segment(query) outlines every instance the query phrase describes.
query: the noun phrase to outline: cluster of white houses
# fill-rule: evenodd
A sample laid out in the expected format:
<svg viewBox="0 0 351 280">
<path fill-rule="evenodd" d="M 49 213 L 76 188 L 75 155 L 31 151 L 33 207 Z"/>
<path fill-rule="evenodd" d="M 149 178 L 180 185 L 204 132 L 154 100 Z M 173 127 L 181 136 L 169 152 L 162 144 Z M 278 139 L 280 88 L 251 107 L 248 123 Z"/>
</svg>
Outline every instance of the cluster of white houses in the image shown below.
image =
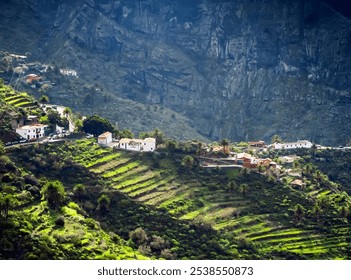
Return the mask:
<svg viewBox="0 0 351 280">
<path fill-rule="evenodd" d="M 121 149 L 130 151 L 145 152 L 151 152 L 155 151 L 156 147 L 156 139 L 154 138 L 137 139 L 123 138 L 118 141 L 114 141 L 112 137 L 112 133 L 110 132 L 106 132 L 98 136 L 98 143 L 102 145 L 115 147 Z"/>
</svg>

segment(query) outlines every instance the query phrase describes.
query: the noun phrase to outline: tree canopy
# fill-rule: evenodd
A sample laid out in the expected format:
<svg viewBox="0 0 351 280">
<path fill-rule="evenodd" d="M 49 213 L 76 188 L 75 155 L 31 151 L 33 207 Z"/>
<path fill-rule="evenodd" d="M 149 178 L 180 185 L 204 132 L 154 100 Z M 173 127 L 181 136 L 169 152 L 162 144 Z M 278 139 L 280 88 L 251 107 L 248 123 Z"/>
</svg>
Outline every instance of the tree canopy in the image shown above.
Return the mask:
<svg viewBox="0 0 351 280">
<path fill-rule="evenodd" d="M 111 132 L 115 131 L 112 125 L 108 120 L 97 115 L 94 115 L 87 118 L 83 121 L 83 125 L 82 130 L 87 133 L 94 134 L 92 135 L 97 136 L 107 131 Z"/>
<path fill-rule="evenodd" d="M 63 205 L 66 196 L 64 188 L 61 182 L 59 181 L 50 181 L 44 185 L 42 192 L 44 197 L 47 201 L 50 208 L 55 209 Z"/>
<path fill-rule="evenodd" d="M 282 138 L 278 135 L 273 135 L 271 141 L 273 143 L 283 143 Z"/>
<path fill-rule="evenodd" d="M 49 101 L 49 97 L 46 95 L 42 95 L 39 99 L 40 102 L 43 103 L 48 103 Z"/>
</svg>

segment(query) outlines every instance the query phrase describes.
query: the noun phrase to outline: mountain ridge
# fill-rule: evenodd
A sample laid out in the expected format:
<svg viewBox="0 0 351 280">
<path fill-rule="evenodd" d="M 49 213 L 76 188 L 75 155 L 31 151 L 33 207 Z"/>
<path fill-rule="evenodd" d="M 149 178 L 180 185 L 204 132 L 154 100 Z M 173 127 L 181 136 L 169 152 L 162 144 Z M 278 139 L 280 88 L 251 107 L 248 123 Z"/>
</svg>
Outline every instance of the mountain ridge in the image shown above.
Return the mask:
<svg viewBox="0 0 351 280">
<path fill-rule="evenodd" d="M 30 42 L 29 49 L 33 56 L 76 69 L 84 81 L 101 83 L 109 94 L 147 106 L 154 105 L 166 108 L 184 117 L 189 126 L 205 137 L 213 139 L 229 138 L 235 140 L 269 139 L 277 133 L 286 139 L 309 139 L 316 143 L 344 144 L 348 139 L 351 131 L 350 112 L 351 94 L 350 89 L 351 57 L 347 51 L 351 43 L 350 35 L 351 25 L 349 20 L 335 11 L 323 1 L 272 1 L 256 4 L 251 1 L 179 1 L 167 3 L 160 1 L 121 1 L 114 3 L 107 1 L 77 1 L 25 2 L 24 6 L 31 5 L 33 15 L 29 15 L 29 26 L 36 26 L 37 34 L 22 37 Z M 76 100 L 80 109 L 105 111 L 108 115 L 113 109 L 104 110 L 100 102 L 92 106 L 81 103 L 86 94 L 81 90 Z M 121 107 L 116 106 L 116 115 L 108 116 L 113 122 L 117 120 L 125 127 L 129 121 L 118 113 Z M 69 104 L 70 100 L 62 96 L 63 90 L 55 89 L 48 94 Z M 137 117 L 138 107 L 133 105 L 131 111 Z M 141 124 L 140 130 L 147 130 L 150 124 Z M 0 49 L 10 45 L 2 43 Z M 168 124 L 163 122 L 162 131 Z M 21 52 L 29 51 L 24 47 Z"/>
</svg>

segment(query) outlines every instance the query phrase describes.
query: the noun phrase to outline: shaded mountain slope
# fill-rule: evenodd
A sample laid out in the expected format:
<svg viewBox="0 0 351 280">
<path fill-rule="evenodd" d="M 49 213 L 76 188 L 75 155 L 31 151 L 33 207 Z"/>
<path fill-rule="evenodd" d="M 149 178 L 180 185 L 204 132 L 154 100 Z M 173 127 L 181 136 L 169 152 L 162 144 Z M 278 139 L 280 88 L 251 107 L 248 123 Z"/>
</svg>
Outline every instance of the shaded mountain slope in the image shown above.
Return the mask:
<svg viewBox="0 0 351 280">
<path fill-rule="evenodd" d="M 351 42 L 351 24 L 349 19 L 337 12 L 324 1 L 274 1 L 176 1 L 166 2 L 157 0 L 116 2 L 87 0 L 63 1 L 23 1 L 12 0 L 1 4 L 1 24 L 5 40 L 0 43 L 2 49 L 21 52 L 30 52 L 33 58 L 56 63 L 61 66 L 76 69 L 84 83 L 101 83 L 110 96 L 131 100 L 131 116 L 137 119 L 143 118 L 137 111 L 144 107 L 136 104 L 156 105 L 167 108 L 183 116 L 187 125 L 208 138 L 217 139 L 225 137 L 237 140 L 260 138 L 268 140 L 275 133 L 290 140 L 307 138 L 315 142 L 333 144 L 344 144 L 350 136 L 350 107 L 351 97 L 350 88 L 351 58 L 349 50 Z M 92 105 L 83 103 L 86 92 L 78 89 L 78 97 L 58 87 L 51 92 L 52 97 L 88 112 L 94 110 L 105 111 L 110 119 L 126 127 L 130 119 L 122 113 L 110 114 L 113 110 L 119 112 L 124 102 L 117 102 L 110 108 L 105 108 L 100 101 Z M 152 122 L 139 124 L 136 130 L 148 130 Z M 180 131 L 173 130 L 172 134 L 184 139 Z M 167 121 L 163 122 L 161 113 L 161 129 L 167 126 Z"/>
</svg>

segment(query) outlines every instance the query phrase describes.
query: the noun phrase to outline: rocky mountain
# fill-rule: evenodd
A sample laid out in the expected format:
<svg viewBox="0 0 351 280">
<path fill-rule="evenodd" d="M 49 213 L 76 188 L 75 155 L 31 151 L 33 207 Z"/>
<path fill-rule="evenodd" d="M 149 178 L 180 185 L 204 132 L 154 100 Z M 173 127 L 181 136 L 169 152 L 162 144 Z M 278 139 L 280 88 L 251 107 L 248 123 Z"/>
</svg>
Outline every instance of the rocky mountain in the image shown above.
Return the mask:
<svg viewBox="0 0 351 280">
<path fill-rule="evenodd" d="M 29 52 L 34 59 L 77 70 L 80 79 L 86 83 L 103 85 L 104 91 L 109 101 L 101 97 L 101 92 L 93 94 L 81 89 L 64 90 L 58 86 L 48 92 L 51 98 L 80 110 L 84 113 L 97 111 L 111 120 L 138 130 L 152 129 L 155 125 L 179 138 L 201 135 L 205 138 L 218 139 L 226 137 L 235 141 L 258 139 L 268 140 L 276 133 L 286 140 L 307 139 L 324 144 L 344 144 L 351 136 L 351 23 L 348 13 L 340 13 L 340 6 L 331 6 L 327 2 L 314 0 L 249 0 L 178 0 L 164 1 L 158 0 L 122 1 L 94 0 L 27 1 L 11 0 L 0 2 L 1 50 L 23 53 Z M 177 122 L 182 123 L 181 128 L 177 127 Z"/>
</svg>

